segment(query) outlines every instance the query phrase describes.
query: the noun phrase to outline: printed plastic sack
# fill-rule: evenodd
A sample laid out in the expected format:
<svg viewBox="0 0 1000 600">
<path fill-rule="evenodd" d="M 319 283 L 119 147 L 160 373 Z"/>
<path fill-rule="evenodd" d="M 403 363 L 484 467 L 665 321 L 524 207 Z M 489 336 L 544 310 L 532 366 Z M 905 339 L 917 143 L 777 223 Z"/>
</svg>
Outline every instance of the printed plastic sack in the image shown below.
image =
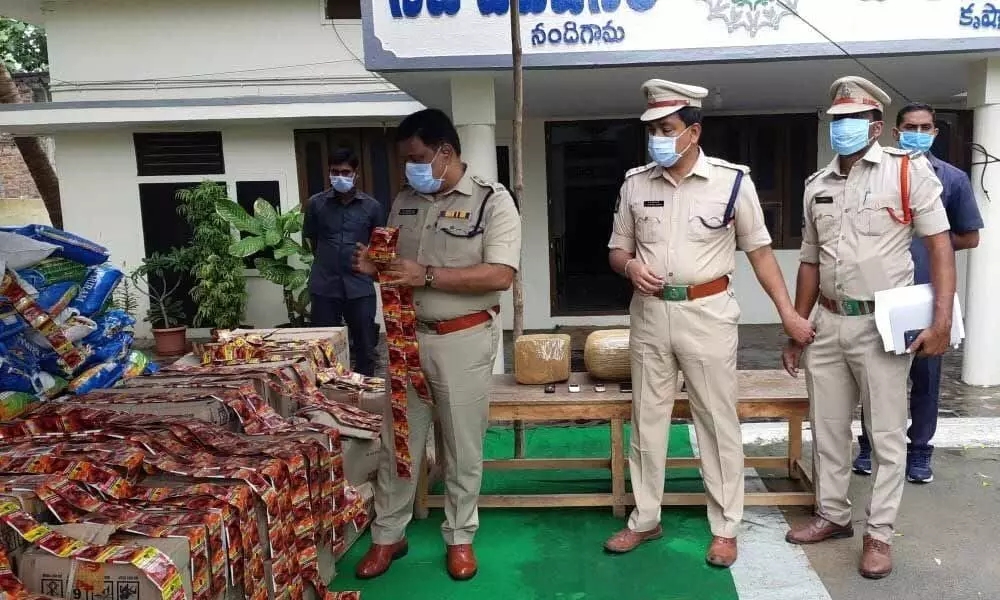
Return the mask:
<svg viewBox="0 0 1000 600">
<path fill-rule="evenodd" d="M 60 248 L 55 245 L 23 236 L 12 230 L 0 228 L 0 255 L 4 260 L 6 268 L 15 271 L 33 266 L 48 257 Z"/>
<path fill-rule="evenodd" d="M 99 312 L 106 302 L 112 295 L 115 289 L 124 275 L 120 270 L 109 264 L 104 264 L 92 267 L 77 296 L 69 305 L 79 311 L 83 315 L 89 317 Z"/>
<path fill-rule="evenodd" d="M 150 365 L 152 364 L 148 357 L 142 352 L 133 350 L 129 353 L 125 364 L 125 368 L 122 375 L 122 379 L 130 379 L 146 373 Z"/>
<path fill-rule="evenodd" d="M 113 309 L 93 317 L 97 327 L 95 331 L 84 339 L 84 343 L 95 345 L 100 343 L 106 339 L 112 338 L 123 332 L 128 333 L 134 333 L 135 319 L 129 315 L 124 310 L 118 309 Z"/>
<path fill-rule="evenodd" d="M 16 233 L 34 240 L 57 246 L 54 254 L 87 266 L 99 265 L 107 261 L 109 257 L 109 253 L 107 249 L 79 236 L 44 225 L 35 224 L 21 227 L 12 230 Z"/>
<path fill-rule="evenodd" d="M 112 361 L 119 361 L 123 359 L 128 355 L 133 339 L 132 334 L 123 332 L 112 338 L 103 340 L 97 344 L 93 346 L 93 352 L 88 359 L 87 366 Z"/>
<path fill-rule="evenodd" d="M 92 320 L 74 313 L 74 309 L 67 309 L 55 320 L 59 323 L 63 315 L 70 315 L 65 321 L 61 322 L 63 334 L 70 343 L 76 343 L 93 334 L 97 327 L 96 323 Z M 43 335 L 37 331 L 31 330 L 26 335 L 29 341 L 42 348 L 48 348 L 49 344 Z"/>
<path fill-rule="evenodd" d="M 35 393 L 34 371 L 31 367 L 23 362 L 18 360 L 11 356 L 0 356 L 0 390 L 27 393 Z"/>
<path fill-rule="evenodd" d="M 80 287 L 76 284 L 72 282 L 64 282 L 49 286 L 39 291 L 36 301 L 50 315 L 57 316 L 65 310 L 79 293 Z"/>
<path fill-rule="evenodd" d="M 101 389 L 113 386 L 121 377 L 125 369 L 125 364 L 121 362 L 105 362 L 90 368 L 86 370 L 71 381 L 68 387 L 69 392 L 75 394 L 83 394 L 97 389 Z"/>
<path fill-rule="evenodd" d="M 18 275 L 25 281 L 37 288 L 41 288 L 58 283 L 69 282 L 80 284 L 84 281 L 88 273 L 88 266 L 61 257 L 48 257 L 34 265 L 17 271 Z"/>
<path fill-rule="evenodd" d="M 0 420 L 10 420 L 19 417 L 30 409 L 39 402 L 38 397 L 32 394 L 21 392 L 0 392 Z"/>
<path fill-rule="evenodd" d="M 19 334 L 26 330 L 28 326 L 26 322 L 9 302 L 0 302 L 0 341 L 2 341 Z"/>
</svg>

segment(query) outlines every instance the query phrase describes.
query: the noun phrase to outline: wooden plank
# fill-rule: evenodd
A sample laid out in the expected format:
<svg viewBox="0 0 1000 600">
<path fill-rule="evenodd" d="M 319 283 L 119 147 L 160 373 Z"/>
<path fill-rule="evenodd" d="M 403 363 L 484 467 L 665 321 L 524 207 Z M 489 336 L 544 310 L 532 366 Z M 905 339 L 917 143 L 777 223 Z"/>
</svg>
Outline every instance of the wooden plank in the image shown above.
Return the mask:
<svg viewBox="0 0 1000 600">
<path fill-rule="evenodd" d="M 802 457 L 802 430 L 803 422 L 801 417 L 797 416 L 789 417 L 788 424 L 789 430 L 788 441 L 788 467 L 787 465 L 788 476 L 793 479 L 799 479 L 795 465 Z"/>
<path fill-rule="evenodd" d="M 563 507 L 605 507 L 613 505 L 613 494 L 592 493 L 590 494 L 565 494 L 549 495 L 545 494 L 533 495 L 488 495 L 480 496 L 478 504 L 480 508 L 540 508 Z M 444 506 L 444 495 L 433 495 L 428 497 L 428 505 L 433 508 L 440 508 Z"/>
<path fill-rule="evenodd" d="M 554 458 L 550 459 L 520 459 L 484 460 L 484 469 L 489 470 L 561 470 L 584 469 L 611 469 L 611 460 L 607 458 Z"/>
<path fill-rule="evenodd" d="M 610 426 L 611 440 L 611 458 L 613 509 L 614 516 L 624 519 L 626 511 L 625 498 L 626 493 L 625 470 L 626 457 L 624 447 L 624 418 L 617 417 L 611 420 Z"/>
</svg>

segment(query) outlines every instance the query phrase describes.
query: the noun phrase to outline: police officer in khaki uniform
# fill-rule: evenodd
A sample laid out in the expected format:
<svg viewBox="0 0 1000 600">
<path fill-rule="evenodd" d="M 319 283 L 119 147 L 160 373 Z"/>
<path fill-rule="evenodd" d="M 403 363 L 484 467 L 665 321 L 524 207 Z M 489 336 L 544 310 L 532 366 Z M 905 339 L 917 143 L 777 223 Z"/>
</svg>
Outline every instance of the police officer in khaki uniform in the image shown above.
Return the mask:
<svg viewBox="0 0 1000 600">
<path fill-rule="evenodd" d="M 414 475 L 420 472 L 433 411 L 439 417 L 444 447 L 446 499 L 442 531 L 447 547 L 447 568 L 453 579 L 471 579 L 478 570 L 471 543 L 478 526 L 478 501 L 482 472 L 483 442 L 488 423 L 489 389 L 502 326 L 498 319 L 500 293 L 510 287 L 520 260 L 521 220 L 512 197 L 501 184 L 487 182 L 472 174 L 472 167 L 462 162 L 459 136 L 449 118 L 440 110 L 428 109 L 407 116 L 397 130 L 400 154 L 406 158 L 407 187 L 396 197 L 387 224 L 399 228 L 398 259 L 389 266 L 389 277 L 414 288 L 421 362 L 432 392 L 433 408 L 410 392 L 407 408 Z M 376 488 L 372 546 L 356 569 L 360 578 L 378 577 L 408 551 L 404 531 L 411 518 L 418 477 L 399 479 L 395 473 L 391 411 L 386 412 L 382 430 L 382 445 Z M 374 265 L 365 257 L 365 248 L 360 248 L 354 258 L 357 269 L 374 275 Z"/>
<path fill-rule="evenodd" d="M 912 354 L 941 355 L 949 345 L 955 280 L 954 255 L 949 237 L 949 222 L 941 201 L 942 187 L 925 158 L 875 143 L 882 132 L 883 107 L 891 101 L 887 94 L 869 81 L 859 77 L 844 77 L 831 86 L 831 145 L 838 156 L 807 181 L 804 196 L 804 227 L 796 294 L 796 308 L 800 315 L 808 316 L 819 299 L 814 319 L 817 337 L 804 353 L 814 443 L 813 464 L 816 480 L 817 514 L 810 521 L 790 531 L 785 539 L 799 545 L 853 536 L 851 504 L 848 498 L 851 458 L 851 420 L 860 398 L 874 453 L 874 482 L 859 572 L 867 578 L 880 578 L 890 574 L 894 523 L 903 490 L 906 455 L 907 379 Z M 918 335 L 906 355 L 887 354 L 873 319 L 875 292 L 913 284 L 913 267 L 910 250 L 913 235 L 923 238 L 930 252 L 931 278 L 935 293 L 933 324 Z M 796 375 L 803 348 L 793 340 L 785 348 L 783 359 L 789 372 Z"/>
<path fill-rule="evenodd" d="M 729 567 L 737 558 L 736 538 L 743 511 L 744 457 L 737 411 L 736 353 L 740 310 L 731 287 L 737 248 L 746 252 L 760 282 L 774 302 L 789 334 L 805 344 L 813 339 L 812 325 L 795 312 L 770 245 L 771 240 L 748 168 L 704 155 L 698 144 L 701 131 L 701 100 L 708 94 L 706 89 L 654 79 L 641 86 L 648 106 L 641 118 L 649 127 L 649 153 L 655 162 L 628 172 L 620 192 L 609 246 L 611 268 L 629 278 L 635 289 L 631 305 L 630 353 L 633 385 L 630 469 L 636 504 L 626 527 L 605 543 L 607 551 L 621 553 L 662 535 L 660 520 L 667 443 L 678 369 L 684 374 L 690 398 L 708 498 L 708 515 L 713 538 L 705 559 L 714 566 Z"/>
</svg>

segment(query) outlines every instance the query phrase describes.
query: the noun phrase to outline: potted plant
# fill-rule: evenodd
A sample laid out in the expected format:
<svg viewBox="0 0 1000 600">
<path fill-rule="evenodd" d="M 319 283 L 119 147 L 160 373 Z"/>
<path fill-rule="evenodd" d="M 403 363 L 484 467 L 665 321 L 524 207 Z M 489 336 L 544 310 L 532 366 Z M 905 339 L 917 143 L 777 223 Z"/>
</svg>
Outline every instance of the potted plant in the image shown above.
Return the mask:
<svg viewBox="0 0 1000 600">
<path fill-rule="evenodd" d="M 196 187 L 180 190 L 176 196 L 180 203 L 177 209 L 179 215 L 186 220 L 193 232 L 188 246 L 172 251 L 178 267 L 187 271 L 197 282 L 191 290 L 191 295 L 198 308 L 192 320 L 195 327 L 211 326 L 214 338 L 218 329 L 231 329 L 239 326 L 245 311 L 248 297 L 241 258 L 233 255 L 228 251 L 232 241 L 230 222 L 223 218 L 217 209 L 220 204 L 236 205 L 229 197 L 224 186 L 211 181 L 205 181 Z"/>
<path fill-rule="evenodd" d="M 181 300 L 173 296 L 181 284 L 178 276 L 172 285 L 168 280 L 168 274 L 178 274 L 176 258 L 170 254 L 154 254 L 143 260 L 143 264 L 130 275 L 130 279 L 135 285 L 135 289 L 149 298 L 149 307 L 145 320 L 151 324 L 154 337 L 156 354 L 163 356 L 176 356 L 186 353 L 187 347 L 185 317 Z"/>
<path fill-rule="evenodd" d="M 257 199 L 254 204 L 254 214 L 250 215 L 235 202 L 218 203 L 218 213 L 229 223 L 239 231 L 250 235 L 231 243 L 228 250 L 231 255 L 242 259 L 268 249 L 274 257 L 257 257 L 253 263 L 263 278 L 282 287 L 284 300 L 289 321 L 287 326 L 298 327 L 307 324 L 309 299 L 307 284 L 313 257 L 311 253 L 292 236 L 302 230 L 303 216 L 298 206 L 282 215 L 264 199 Z"/>
</svg>

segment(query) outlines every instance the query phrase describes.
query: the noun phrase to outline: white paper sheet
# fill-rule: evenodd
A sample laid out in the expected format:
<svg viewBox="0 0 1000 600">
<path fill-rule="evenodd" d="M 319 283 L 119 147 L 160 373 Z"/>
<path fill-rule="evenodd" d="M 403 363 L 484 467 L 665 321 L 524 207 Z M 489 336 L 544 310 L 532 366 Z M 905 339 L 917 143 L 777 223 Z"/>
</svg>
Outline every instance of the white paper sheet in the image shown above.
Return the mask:
<svg viewBox="0 0 1000 600">
<path fill-rule="evenodd" d="M 875 293 L 875 322 L 883 341 L 885 351 L 903 355 L 907 349 L 904 339 L 906 331 L 923 329 L 932 325 L 933 315 L 934 291 L 929 283 L 886 290 Z M 953 305 L 951 345 L 957 348 L 965 336 L 964 324 L 959 300 L 956 292 Z"/>
</svg>

